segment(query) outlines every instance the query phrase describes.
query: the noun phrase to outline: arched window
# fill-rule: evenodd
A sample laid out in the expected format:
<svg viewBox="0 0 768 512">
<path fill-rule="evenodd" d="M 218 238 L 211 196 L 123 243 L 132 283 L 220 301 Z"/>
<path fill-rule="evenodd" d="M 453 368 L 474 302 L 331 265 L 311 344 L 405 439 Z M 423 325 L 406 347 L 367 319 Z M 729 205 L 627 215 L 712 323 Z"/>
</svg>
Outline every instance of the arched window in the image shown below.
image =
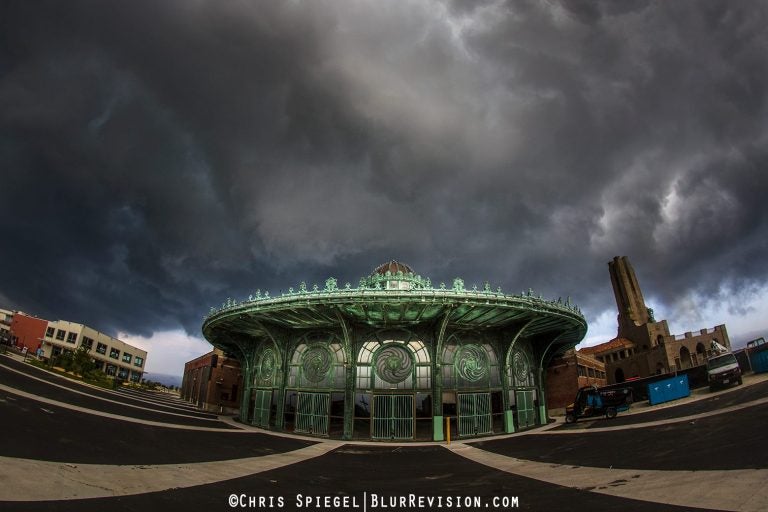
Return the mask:
<svg viewBox="0 0 768 512">
<path fill-rule="evenodd" d="M 681 369 L 686 369 L 691 367 L 692 365 L 690 352 L 686 346 L 681 346 L 679 353 L 680 359 Z"/>
<path fill-rule="evenodd" d="M 533 358 L 529 344 L 521 341 L 519 341 L 509 353 L 507 363 L 507 372 L 508 384 L 510 388 L 525 387 L 534 387 Z"/>
<path fill-rule="evenodd" d="M 257 354 L 255 358 L 255 366 L 253 383 L 254 387 L 271 387 L 276 386 L 279 378 L 280 370 L 279 355 L 270 342 L 266 343 Z"/>
<path fill-rule="evenodd" d="M 443 388 L 463 389 L 500 387 L 499 365 L 495 350 L 489 343 L 470 338 L 460 339 L 456 336 L 450 336 L 446 343 L 442 356 Z"/>
<path fill-rule="evenodd" d="M 345 383 L 344 353 L 341 341 L 333 335 L 318 333 L 305 336 L 299 343 L 293 353 L 289 364 L 288 387 L 293 388 L 297 387 L 307 389 L 344 389 Z"/>
<path fill-rule="evenodd" d="M 357 390 L 378 389 L 431 389 L 431 361 L 425 345 L 422 341 L 413 339 L 408 340 L 391 338 L 386 339 L 375 339 L 365 342 L 358 353 L 356 379 Z"/>
</svg>

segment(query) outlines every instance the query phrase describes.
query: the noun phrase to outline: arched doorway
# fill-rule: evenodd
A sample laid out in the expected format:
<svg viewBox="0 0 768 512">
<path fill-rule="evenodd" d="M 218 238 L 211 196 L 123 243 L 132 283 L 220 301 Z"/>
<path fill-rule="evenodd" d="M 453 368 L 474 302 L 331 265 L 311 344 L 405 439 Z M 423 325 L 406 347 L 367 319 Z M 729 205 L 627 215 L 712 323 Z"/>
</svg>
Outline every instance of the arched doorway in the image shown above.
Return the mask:
<svg viewBox="0 0 768 512">
<path fill-rule="evenodd" d="M 621 383 L 625 381 L 625 377 L 624 372 L 622 368 L 617 368 L 614 375 L 615 377 L 615 382 L 617 383 Z"/>
<path fill-rule="evenodd" d="M 470 334 L 462 336 L 455 334 L 448 337 L 443 350 L 441 362 L 443 381 L 443 415 L 456 418 L 456 434 L 460 437 L 470 437 L 490 434 L 496 431 L 501 431 L 503 410 L 502 389 L 497 353 L 493 346 L 485 340 Z"/>
<path fill-rule="evenodd" d="M 254 359 L 254 365 L 249 393 L 244 396 L 248 396 L 247 421 L 254 425 L 265 428 L 275 425 L 277 418 L 277 403 L 279 383 L 282 377 L 282 364 L 279 352 L 272 343 L 264 343 L 257 352 Z"/>
<path fill-rule="evenodd" d="M 430 439 L 432 435 L 432 392 L 431 358 L 425 344 L 411 333 L 405 331 L 379 332 L 361 346 L 357 358 L 355 412 L 354 429 L 358 437 L 368 437 L 375 440 L 391 440 Z"/>
<path fill-rule="evenodd" d="M 681 369 L 686 369 L 691 368 L 691 356 L 690 352 L 687 347 L 683 346 L 680 349 L 680 361 Z"/>
<path fill-rule="evenodd" d="M 515 427 L 519 430 L 537 425 L 537 415 L 538 389 L 536 385 L 534 370 L 534 358 L 530 343 L 520 340 L 509 352 L 507 358 L 507 374 L 509 394 L 508 399 L 514 414 Z"/>
<path fill-rule="evenodd" d="M 284 416 L 284 425 L 287 430 L 298 433 L 329 437 L 341 437 L 344 428 L 345 370 L 342 340 L 333 333 L 318 332 L 307 334 L 298 340 L 289 360 L 285 395 Z"/>
</svg>

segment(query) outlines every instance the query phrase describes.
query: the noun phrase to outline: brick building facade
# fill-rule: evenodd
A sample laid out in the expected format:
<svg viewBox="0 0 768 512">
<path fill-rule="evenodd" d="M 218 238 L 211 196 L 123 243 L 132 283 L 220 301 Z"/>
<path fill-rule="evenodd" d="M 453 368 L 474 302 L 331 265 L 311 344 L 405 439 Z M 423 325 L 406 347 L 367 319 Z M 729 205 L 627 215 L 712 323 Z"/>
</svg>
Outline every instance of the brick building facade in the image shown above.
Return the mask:
<svg viewBox="0 0 768 512">
<path fill-rule="evenodd" d="M 11 343 L 20 349 L 27 348 L 29 354 L 34 354 L 41 345 L 48 325 L 48 321 L 43 319 L 28 315 L 22 312 L 15 312 L 12 317 L 10 327 Z"/>
<path fill-rule="evenodd" d="M 185 364 L 183 379 L 181 389 L 181 397 L 186 400 L 207 411 L 225 414 L 237 414 L 242 396 L 242 374 L 239 362 L 235 359 L 226 357 L 221 350 L 216 349 L 190 361 Z"/>
<path fill-rule="evenodd" d="M 547 368 L 546 377 L 546 400 L 550 411 L 563 408 L 572 403 L 579 388 L 591 385 L 599 387 L 607 385 L 605 365 L 590 355 L 572 349 L 568 351 L 561 357 L 555 358 Z"/>
</svg>

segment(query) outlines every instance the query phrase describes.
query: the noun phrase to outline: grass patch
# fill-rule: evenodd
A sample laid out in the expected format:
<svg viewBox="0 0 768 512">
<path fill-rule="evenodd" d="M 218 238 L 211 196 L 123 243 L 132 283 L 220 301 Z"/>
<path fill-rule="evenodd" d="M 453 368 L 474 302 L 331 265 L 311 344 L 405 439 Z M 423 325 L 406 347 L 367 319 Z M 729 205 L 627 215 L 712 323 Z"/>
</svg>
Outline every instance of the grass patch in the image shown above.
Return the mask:
<svg viewBox="0 0 768 512">
<path fill-rule="evenodd" d="M 93 369 L 88 371 L 83 375 L 78 375 L 72 372 L 68 372 L 63 368 L 52 366 L 48 363 L 34 358 L 29 358 L 26 362 L 36 367 L 47 370 L 60 376 L 73 380 L 83 382 L 107 389 L 115 389 L 114 381 L 101 371 Z"/>
</svg>

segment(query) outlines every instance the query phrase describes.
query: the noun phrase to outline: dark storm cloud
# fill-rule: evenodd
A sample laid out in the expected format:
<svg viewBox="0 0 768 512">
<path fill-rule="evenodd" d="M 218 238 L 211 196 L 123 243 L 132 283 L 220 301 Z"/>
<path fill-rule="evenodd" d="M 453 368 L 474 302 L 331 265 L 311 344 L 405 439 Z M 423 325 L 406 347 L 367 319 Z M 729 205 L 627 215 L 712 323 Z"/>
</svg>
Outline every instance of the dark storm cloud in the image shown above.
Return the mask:
<svg viewBox="0 0 768 512">
<path fill-rule="evenodd" d="M 487 280 L 513 293 L 531 287 L 549 297 L 570 296 L 591 316 L 613 307 L 605 263 L 615 255 L 630 255 L 648 295 L 671 305 L 694 292 L 716 297 L 724 287 L 760 287 L 766 281 L 766 143 L 767 17 L 765 4 L 754 2 L 406 2 L 170 2 L 4 2 L 0 10 L 0 165 L 2 169 L 0 295 L 8 304 L 42 315 L 82 321 L 109 330 L 144 334 L 181 324 L 190 332 L 199 333 L 200 318 L 211 305 L 261 289 L 274 293 L 303 281 L 320 282 L 329 275 L 353 282 L 383 260 L 401 258 L 438 283 L 462 275 L 469 283 Z"/>
</svg>

